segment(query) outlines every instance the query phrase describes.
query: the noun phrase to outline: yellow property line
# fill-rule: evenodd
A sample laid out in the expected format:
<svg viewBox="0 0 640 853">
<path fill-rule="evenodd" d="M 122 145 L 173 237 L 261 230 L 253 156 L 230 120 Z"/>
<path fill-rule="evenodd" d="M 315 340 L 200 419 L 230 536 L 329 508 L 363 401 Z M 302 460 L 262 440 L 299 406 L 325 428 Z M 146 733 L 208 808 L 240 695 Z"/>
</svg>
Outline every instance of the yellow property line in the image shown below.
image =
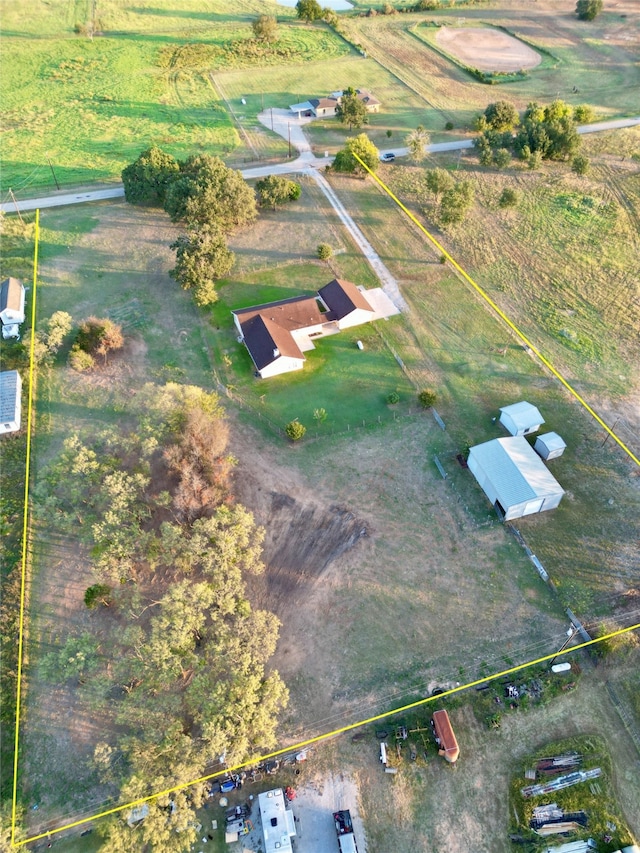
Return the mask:
<svg viewBox="0 0 640 853">
<path fill-rule="evenodd" d="M 246 761 L 237 765 L 111 808 L 51 830 L 16 841 L 16 821 L 22 664 L 24 625 L 29 483 L 33 408 L 34 350 L 39 223 L 39 210 L 37 210 L 35 224 L 33 295 L 31 318 L 31 354 L 29 372 L 29 385 L 22 552 L 22 570 L 20 606 L 16 707 L 16 720 L 11 829 L 11 847 L 16 848 L 111 815 L 187 788 L 245 768 L 286 753 L 297 752 L 304 748 L 371 723 L 377 722 L 493 680 L 525 669 L 559 656 L 558 651 L 451 689 L 437 696 L 420 699 L 400 707 L 347 725 L 289 746 Z M 530 346 L 527 340 L 484 293 L 382 183 L 377 181 L 390 195 L 522 339 Z M 640 628 L 640 622 L 565 650 L 561 654 L 567 654 Z M 640 463 L 613 433 L 536 350 L 534 350 L 547 365 L 627 452 L 636 463 Z"/>
<path fill-rule="evenodd" d="M 39 209 L 36 210 L 34 244 L 33 275 L 33 285 L 30 340 L 31 348 L 29 367 L 27 428 L 23 520 L 19 625 L 15 726 L 12 803 L 11 816 L 11 846 L 15 846 L 19 744 L 22 672 L 26 576 L 28 522 L 28 508 L 33 405 L 35 323 L 39 233 Z"/>
<path fill-rule="evenodd" d="M 358 728 L 445 698 L 451 695 L 491 681 L 552 659 L 630 632 L 640 628 L 640 622 L 631 626 L 614 631 L 599 638 L 593 639 L 560 652 L 554 652 L 530 661 L 456 687 L 448 690 L 439 695 L 420 699 L 396 709 L 384 712 L 289 746 L 249 760 L 237 765 L 201 777 L 112 808 L 52 830 L 32 836 L 16 844 L 12 841 L 12 847 L 18 847 L 30 842 L 38 840 L 142 804 L 187 788 L 245 768 L 260 762 L 288 753 L 297 752 L 304 748 Z"/>
<path fill-rule="evenodd" d="M 528 339 L 524 334 L 489 296 L 456 261 L 437 240 L 417 219 L 394 194 L 374 173 L 357 154 L 353 153 L 354 157 L 398 206 L 427 237 L 431 242 L 508 326 L 534 353 L 548 369 L 586 410 L 604 429 L 616 442 L 635 464 L 640 467 L 640 460 L 623 442 L 617 435 L 600 417 L 552 364 Z"/>
</svg>

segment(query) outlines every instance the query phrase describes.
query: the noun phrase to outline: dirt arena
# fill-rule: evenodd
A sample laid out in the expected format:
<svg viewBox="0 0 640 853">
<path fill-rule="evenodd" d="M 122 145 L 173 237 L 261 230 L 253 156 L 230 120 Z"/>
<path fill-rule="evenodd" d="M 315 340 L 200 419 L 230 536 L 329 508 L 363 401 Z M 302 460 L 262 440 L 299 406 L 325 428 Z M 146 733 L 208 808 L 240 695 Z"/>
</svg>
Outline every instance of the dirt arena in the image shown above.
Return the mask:
<svg viewBox="0 0 640 853">
<path fill-rule="evenodd" d="M 534 68 L 540 64 L 542 57 L 524 43 L 500 31 L 491 28 L 479 27 L 456 28 L 441 27 L 436 36 L 436 42 L 444 50 L 466 65 L 483 71 L 494 72 L 509 72 Z"/>
</svg>

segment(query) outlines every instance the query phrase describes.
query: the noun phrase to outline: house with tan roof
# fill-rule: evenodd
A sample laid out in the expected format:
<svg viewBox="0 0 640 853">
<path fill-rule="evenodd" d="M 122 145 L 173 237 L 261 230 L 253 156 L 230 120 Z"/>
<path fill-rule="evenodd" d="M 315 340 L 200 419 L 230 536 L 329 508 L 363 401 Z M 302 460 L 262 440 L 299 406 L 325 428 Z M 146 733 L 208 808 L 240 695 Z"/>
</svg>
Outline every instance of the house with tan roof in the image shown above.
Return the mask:
<svg viewBox="0 0 640 853">
<path fill-rule="evenodd" d="M 379 287 L 373 290 L 375 308 L 360 288 L 351 282 L 341 279 L 334 279 L 312 296 L 300 296 L 232 311 L 239 341 L 245 344 L 255 366 L 257 377 L 266 378 L 303 368 L 305 360 L 304 352 L 314 349 L 314 339 L 337 333 L 345 329 L 398 313 L 397 309 Z"/>
<path fill-rule="evenodd" d="M 304 117 L 330 117 L 336 115 L 336 109 L 342 99 L 344 91 L 337 91 L 329 94 L 328 96 L 320 98 L 313 98 L 307 101 L 292 105 L 288 108 L 299 118 Z M 365 105 L 367 112 L 378 112 L 381 105 L 380 101 L 367 90 L 356 89 L 356 95 Z"/>
</svg>

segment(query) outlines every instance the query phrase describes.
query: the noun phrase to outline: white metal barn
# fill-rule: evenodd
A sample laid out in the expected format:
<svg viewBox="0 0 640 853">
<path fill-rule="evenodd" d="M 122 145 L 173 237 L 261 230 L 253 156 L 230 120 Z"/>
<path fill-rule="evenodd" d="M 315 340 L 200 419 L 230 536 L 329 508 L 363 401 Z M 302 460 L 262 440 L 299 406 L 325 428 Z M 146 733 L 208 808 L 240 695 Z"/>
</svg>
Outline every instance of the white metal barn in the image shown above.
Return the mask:
<svg viewBox="0 0 640 853">
<path fill-rule="evenodd" d="M 21 392 L 22 384 L 20 374 L 15 370 L 0 372 L 0 434 L 5 433 L 19 431 L 21 423 Z"/>
<path fill-rule="evenodd" d="M 522 435 L 495 439 L 470 448 L 468 467 L 493 505 L 505 521 L 556 508 L 561 501 L 564 491 L 540 458 Z"/>
<path fill-rule="evenodd" d="M 550 432 L 539 436 L 536 440 L 534 445 L 534 449 L 544 460 L 548 460 L 556 458 L 562 455 L 567 445 L 561 437 L 556 432 Z"/>
<path fill-rule="evenodd" d="M 525 435 L 536 432 L 545 421 L 540 412 L 535 406 L 525 401 L 523 401 L 500 408 L 500 422 L 507 430 L 513 436 Z"/>
</svg>

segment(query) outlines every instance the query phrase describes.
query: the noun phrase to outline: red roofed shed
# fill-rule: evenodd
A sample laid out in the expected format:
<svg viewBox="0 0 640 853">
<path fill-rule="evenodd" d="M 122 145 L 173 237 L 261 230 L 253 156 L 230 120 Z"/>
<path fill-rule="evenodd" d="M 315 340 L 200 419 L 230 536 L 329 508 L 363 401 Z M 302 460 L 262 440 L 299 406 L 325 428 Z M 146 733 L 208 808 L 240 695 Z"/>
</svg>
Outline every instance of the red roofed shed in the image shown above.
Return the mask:
<svg viewBox="0 0 640 853">
<path fill-rule="evenodd" d="M 459 758 L 459 749 L 456 737 L 454 733 L 446 710 L 437 710 L 432 716 L 435 733 L 439 747 L 439 754 L 444 756 L 448 762 L 453 763 Z"/>
</svg>

